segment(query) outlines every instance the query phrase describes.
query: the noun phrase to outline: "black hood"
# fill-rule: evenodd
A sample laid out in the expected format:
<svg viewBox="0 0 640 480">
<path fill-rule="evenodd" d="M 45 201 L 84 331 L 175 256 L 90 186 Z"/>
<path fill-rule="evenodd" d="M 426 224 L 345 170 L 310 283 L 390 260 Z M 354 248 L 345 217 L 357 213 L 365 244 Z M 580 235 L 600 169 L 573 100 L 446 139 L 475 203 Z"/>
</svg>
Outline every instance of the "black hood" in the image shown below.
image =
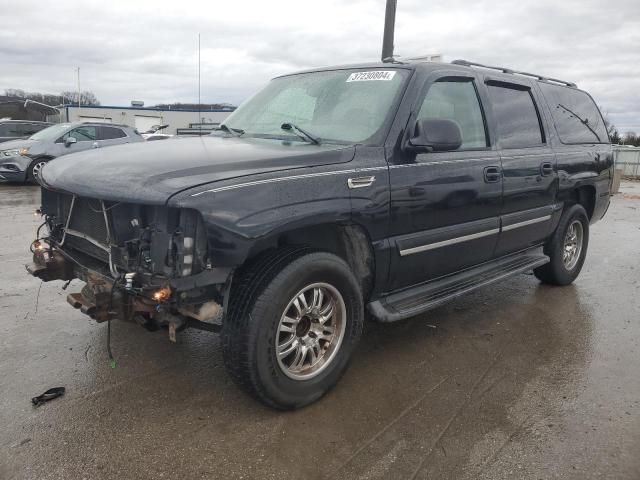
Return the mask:
<svg viewBox="0 0 640 480">
<path fill-rule="evenodd" d="M 298 142 L 248 138 L 206 136 L 194 138 L 172 139 L 163 141 L 134 143 L 70 154 L 51 161 L 42 171 L 41 182 L 45 187 L 90 197 L 113 201 L 130 201 L 135 203 L 164 204 L 173 195 L 188 188 L 228 179 L 273 171 L 349 162 L 353 157 L 355 149 L 351 146 L 315 145 Z"/>
</svg>

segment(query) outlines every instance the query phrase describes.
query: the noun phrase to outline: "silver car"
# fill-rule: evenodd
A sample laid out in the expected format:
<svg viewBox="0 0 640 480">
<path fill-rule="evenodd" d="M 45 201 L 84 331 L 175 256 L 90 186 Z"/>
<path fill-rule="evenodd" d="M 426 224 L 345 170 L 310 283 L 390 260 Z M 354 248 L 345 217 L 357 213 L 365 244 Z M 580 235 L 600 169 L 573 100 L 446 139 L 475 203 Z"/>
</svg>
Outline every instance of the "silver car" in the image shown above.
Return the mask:
<svg viewBox="0 0 640 480">
<path fill-rule="evenodd" d="M 123 125 L 85 122 L 81 123 L 67 123 L 57 124 L 36 133 L 27 139 L 16 140 L 5 142 L 0 145 L 0 180 L 14 182 L 33 181 L 46 163 L 60 156 L 94 148 L 100 148 L 119 144 L 145 141 L 142 137 L 134 128 Z"/>
</svg>

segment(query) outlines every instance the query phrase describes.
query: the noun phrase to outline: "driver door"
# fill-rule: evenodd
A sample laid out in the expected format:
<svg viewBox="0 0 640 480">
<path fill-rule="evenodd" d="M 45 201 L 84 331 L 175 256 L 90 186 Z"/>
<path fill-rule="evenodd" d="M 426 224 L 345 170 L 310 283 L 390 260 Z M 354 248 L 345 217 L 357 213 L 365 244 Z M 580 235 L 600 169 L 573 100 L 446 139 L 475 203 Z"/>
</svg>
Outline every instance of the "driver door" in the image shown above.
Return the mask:
<svg viewBox="0 0 640 480">
<path fill-rule="evenodd" d="M 502 189 L 502 181 L 500 157 L 490 141 L 481 99 L 482 93 L 478 87 L 478 80 L 474 75 L 465 76 L 456 71 L 454 75 L 435 75 L 427 78 L 414 108 L 408 125 L 412 126 L 421 118 L 454 120 L 461 129 L 462 145 L 454 151 L 421 153 L 399 152 L 390 166 L 391 227 L 391 265 L 388 290 L 395 290 L 431 280 L 484 262 L 492 258 L 498 236 Z"/>
</svg>

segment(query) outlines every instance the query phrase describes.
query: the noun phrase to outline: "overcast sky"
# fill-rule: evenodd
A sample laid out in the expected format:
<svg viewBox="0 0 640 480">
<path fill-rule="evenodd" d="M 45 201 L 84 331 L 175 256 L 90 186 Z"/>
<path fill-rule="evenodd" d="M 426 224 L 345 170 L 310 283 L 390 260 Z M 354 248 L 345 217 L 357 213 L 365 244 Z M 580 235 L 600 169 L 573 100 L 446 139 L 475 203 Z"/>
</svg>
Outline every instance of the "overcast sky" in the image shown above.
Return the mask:
<svg viewBox="0 0 640 480">
<path fill-rule="evenodd" d="M 239 103 L 275 75 L 310 67 L 379 59 L 385 0 L 306 1 L 232 0 L 217 1 L 61 0 L 50 2 L 23 0 L 0 0 L 2 24 L 0 31 L 0 93 L 5 87 L 50 93 L 76 89 L 75 66 L 81 66 L 81 88 L 93 91 L 104 105 L 128 105 L 132 99 L 143 100 L 147 106 L 162 102 L 197 102 L 197 33 L 202 35 L 202 101 Z M 619 130 L 640 132 L 640 11 L 637 0 L 605 1 L 601 0 L 469 1 L 443 0 L 398 0 L 395 53 L 405 57 L 442 52 L 446 61 L 461 58 L 529 71 L 576 82 L 590 92 Z"/>
</svg>

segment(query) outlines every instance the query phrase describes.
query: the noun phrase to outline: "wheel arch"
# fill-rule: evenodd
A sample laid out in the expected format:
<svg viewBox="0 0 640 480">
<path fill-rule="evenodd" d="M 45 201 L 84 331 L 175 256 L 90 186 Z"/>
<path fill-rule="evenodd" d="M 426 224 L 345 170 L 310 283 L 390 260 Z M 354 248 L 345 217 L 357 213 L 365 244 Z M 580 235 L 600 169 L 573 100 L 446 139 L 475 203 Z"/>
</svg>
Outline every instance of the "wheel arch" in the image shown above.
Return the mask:
<svg viewBox="0 0 640 480">
<path fill-rule="evenodd" d="M 298 245 L 303 245 L 315 250 L 319 250 L 334 254 L 343 259 L 349 265 L 360 284 L 364 298 L 367 299 L 374 286 L 375 270 L 375 258 L 372 243 L 365 229 L 358 225 L 350 224 L 324 223 L 316 225 L 295 228 L 277 233 L 264 238 L 257 242 L 250 251 L 247 260 L 250 261 L 270 250 L 283 248 Z"/>
<path fill-rule="evenodd" d="M 590 221 L 593 217 L 595 209 L 596 201 L 596 195 L 597 195 L 595 186 L 591 185 L 582 185 L 572 190 L 570 193 L 571 204 L 576 203 L 582 205 L 585 210 Z"/>
<path fill-rule="evenodd" d="M 43 161 L 48 162 L 56 158 L 49 155 L 43 154 L 39 154 L 41 155 L 36 155 L 32 157 L 28 164 L 26 168 L 25 175 L 25 180 L 35 181 L 32 170 L 35 164 L 39 161 Z"/>
</svg>

